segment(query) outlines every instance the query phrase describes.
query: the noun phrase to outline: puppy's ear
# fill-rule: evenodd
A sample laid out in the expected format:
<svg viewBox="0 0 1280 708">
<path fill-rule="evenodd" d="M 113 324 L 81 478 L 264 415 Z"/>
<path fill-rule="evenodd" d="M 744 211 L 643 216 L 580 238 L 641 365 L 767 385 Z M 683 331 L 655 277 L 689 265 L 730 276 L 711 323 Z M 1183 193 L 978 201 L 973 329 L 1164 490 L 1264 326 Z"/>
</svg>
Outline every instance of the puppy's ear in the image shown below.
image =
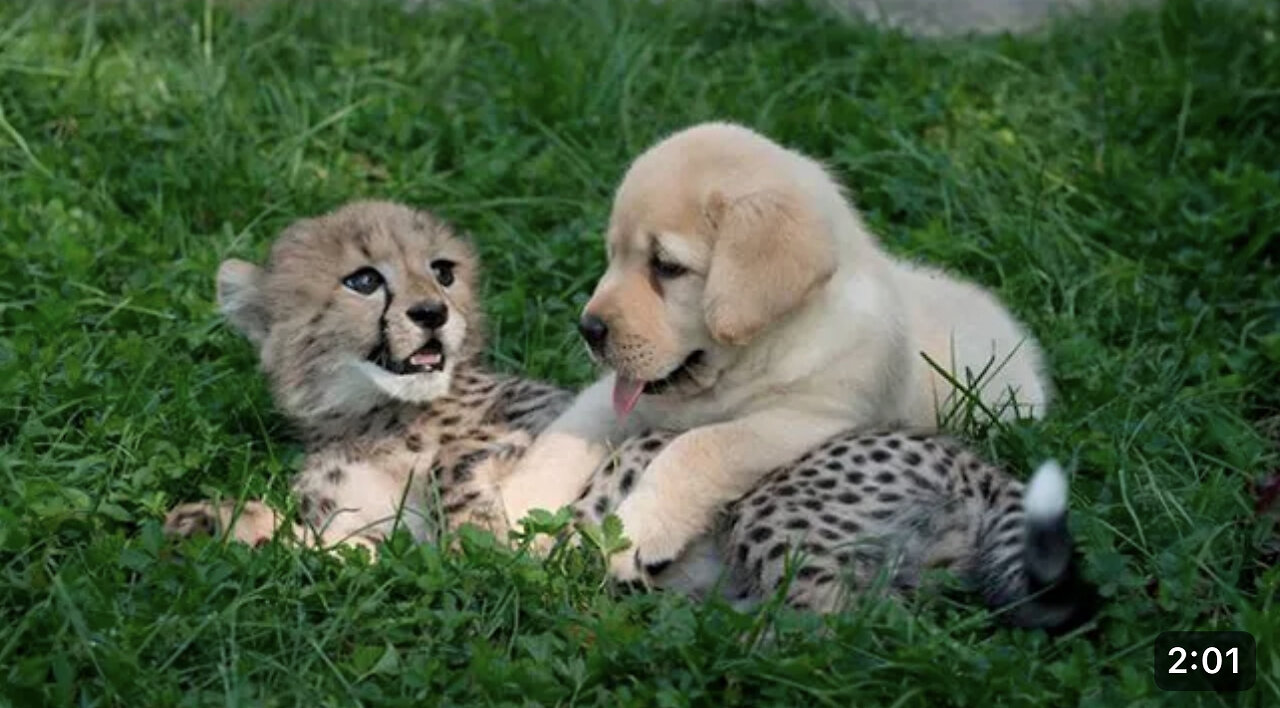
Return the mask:
<svg viewBox="0 0 1280 708">
<path fill-rule="evenodd" d="M 265 304 L 261 286 L 262 270 L 253 264 L 237 259 L 228 259 L 220 265 L 217 275 L 217 299 L 220 310 L 234 328 L 256 345 L 261 345 L 266 338 L 270 325 L 270 316 Z"/>
<path fill-rule="evenodd" d="M 703 304 L 705 321 L 714 339 L 720 343 L 739 346 L 746 344 L 768 325 L 796 309 L 812 291 L 827 282 L 835 272 L 835 250 L 825 225 L 798 196 L 781 191 L 760 191 L 731 199 L 720 191 L 711 192 L 704 205 L 704 215 L 715 235 Z"/>
</svg>

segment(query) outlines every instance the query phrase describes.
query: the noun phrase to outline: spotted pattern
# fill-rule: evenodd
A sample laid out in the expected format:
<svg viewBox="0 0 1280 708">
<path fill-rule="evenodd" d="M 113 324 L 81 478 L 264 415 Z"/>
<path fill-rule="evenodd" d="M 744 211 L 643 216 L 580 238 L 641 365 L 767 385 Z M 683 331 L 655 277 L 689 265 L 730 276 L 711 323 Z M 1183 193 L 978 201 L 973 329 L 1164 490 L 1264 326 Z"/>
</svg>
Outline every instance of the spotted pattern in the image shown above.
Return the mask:
<svg viewBox="0 0 1280 708">
<path fill-rule="evenodd" d="M 769 474 L 756 488 L 726 508 L 711 539 L 718 551 L 720 578 L 704 577 L 699 581 L 703 588 L 716 585 L 737 600 L 755 603 L 780 594 L 791 607 L 830 613 L 844 606 L 851 593 L 879 587 L 894 592 L 917 588 L 928 568 L 947 568 L 998 607 L 1027 596 L 1028 584 L 1023 566 L 1026 534 L 1022 507 L 1023 484 L 949 438 L 905 432 L 849 432 L 837 435 L 793 463 Z M 578 519 L 598 523 L 625 498 L 628 490 L 650 462 L 675 435 L 655 430 L 625 442 L 615 451 L 574 504 Z M 665 571 L 687 579 L 683 557 Z M 666 577 L 656 573 L 650 580 L 659 587 L 666 585 Z"/>
</svg>

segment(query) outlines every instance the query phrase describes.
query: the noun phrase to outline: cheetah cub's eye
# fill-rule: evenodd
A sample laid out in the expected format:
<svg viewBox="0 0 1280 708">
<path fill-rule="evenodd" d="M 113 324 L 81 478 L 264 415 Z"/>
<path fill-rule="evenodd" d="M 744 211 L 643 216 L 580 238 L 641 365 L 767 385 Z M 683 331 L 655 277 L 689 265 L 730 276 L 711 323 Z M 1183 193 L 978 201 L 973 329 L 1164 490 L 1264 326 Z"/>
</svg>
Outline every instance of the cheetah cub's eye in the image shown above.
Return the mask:
<svg viewBox="0 0 1280 708">
<path fill-rule="evenodd" d="M 370 267 L 364 267 L 344 277 L 342 281 L 343 285 L 353 291 L 363 295 L 369 295 L 375 292 L 383 286 L 385 281 L 378 271 Z"/>
<path fill-rule="evenodd" d="M 443 286 L 447 287 L 453 284 L 455 280 L 454 268 L 456 267 L 456 263 L 452 261 L 443 259 L 439 259 L 431 262 L 430 267 L 439 283 Z"/>
</svg>

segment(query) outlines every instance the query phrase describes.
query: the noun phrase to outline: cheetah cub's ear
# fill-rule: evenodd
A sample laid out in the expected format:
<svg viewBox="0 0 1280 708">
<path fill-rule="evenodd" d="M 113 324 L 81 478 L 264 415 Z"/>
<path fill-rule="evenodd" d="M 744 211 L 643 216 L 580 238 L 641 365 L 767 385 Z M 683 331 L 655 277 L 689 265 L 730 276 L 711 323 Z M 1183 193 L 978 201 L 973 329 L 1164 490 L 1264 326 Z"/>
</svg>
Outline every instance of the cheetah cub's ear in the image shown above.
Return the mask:
<svg viewBox="0 0 1280 708">
<path fill-rule="evenodd" d="M 262 272 L 260 268 L 248 262 L 237 259 L 229 259 L 222 262 L 217 273 L 217 300 L 222 313 L 232 325 L 255 345 L 261 345 L 266 338 L 270 325 L 270 316 L 266 308 L 261 288 Z"/>
</svg>

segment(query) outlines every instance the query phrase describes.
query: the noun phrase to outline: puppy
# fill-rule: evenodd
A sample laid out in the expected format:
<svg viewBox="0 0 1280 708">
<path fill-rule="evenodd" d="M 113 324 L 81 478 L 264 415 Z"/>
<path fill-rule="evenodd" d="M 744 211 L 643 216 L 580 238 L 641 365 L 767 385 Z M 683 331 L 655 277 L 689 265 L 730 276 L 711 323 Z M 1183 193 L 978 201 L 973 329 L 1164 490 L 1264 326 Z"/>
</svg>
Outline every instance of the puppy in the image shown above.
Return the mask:
<svg viewBox="0 0 1280 708">
<path fill-rule="evenodd" d="M 666 565 L 710 526 L 719 508 L 753 489 L 765 473 L 796 458 L 839 431 L 857 427 L 905 425 L 929 430 L 964 398 L 947 377 L 964 384 L 992 416 L 1040 415 L 1051 398 L 1037 344 L 989 292 L 938 271 L 900 261 L 883 251 L 834 180 L 817 162 L 740 126 L 712 122 L 687 129 L 658 142 L 632 164 L 617 192 L 607 233 L 608 265 L 578 325 L 594 356 L 614 372 L 580 393 L 574 404 L 542 435 L 503 486 L 509 520 L 518 522 L 532 508 L 554 509 L 571 502 L 616 441 L 642 428 L 660 427 L 683 432 L 655 459 L 617 512 L 634 551 L 613 557 L 611 572 L 621 580 L 637 580 Z"/>
</svg>

